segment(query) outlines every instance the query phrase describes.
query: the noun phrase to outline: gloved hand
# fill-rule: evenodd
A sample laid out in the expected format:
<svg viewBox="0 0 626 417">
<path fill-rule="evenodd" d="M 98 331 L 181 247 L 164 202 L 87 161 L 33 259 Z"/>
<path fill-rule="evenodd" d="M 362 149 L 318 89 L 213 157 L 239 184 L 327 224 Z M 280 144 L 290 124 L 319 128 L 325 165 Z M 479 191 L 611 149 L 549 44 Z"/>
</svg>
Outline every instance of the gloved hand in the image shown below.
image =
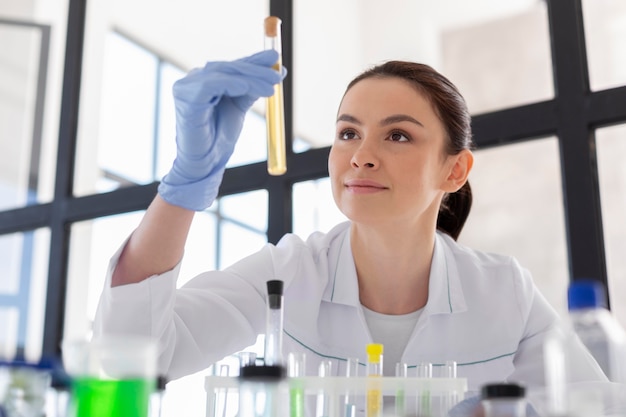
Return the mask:
<svg viewBox="0 0 626 417">
<path fill-rule="evenodd" d="M 259 97 L 270 97 L 274 92 L 274 85 L 281 81 L 285 73 L 284 68 L 282 74 L 271 68 L 279 59 L 278 53 L 273 50 L 266 50 L 254 55 L 230 62 L 210 62 L 200 69 L 195 69 L 174 84 L 173 90 L 176 113 L 176 134 L 177 154 L 171 169 L 163 178 L 158 188 L 158 192 L 163 199 L 171 204 L 192 210 L 201 211 L 209 207 L 217 195 L 226 164 L 231 155 L 242 128 L 246 112 Z"/>
</svg>

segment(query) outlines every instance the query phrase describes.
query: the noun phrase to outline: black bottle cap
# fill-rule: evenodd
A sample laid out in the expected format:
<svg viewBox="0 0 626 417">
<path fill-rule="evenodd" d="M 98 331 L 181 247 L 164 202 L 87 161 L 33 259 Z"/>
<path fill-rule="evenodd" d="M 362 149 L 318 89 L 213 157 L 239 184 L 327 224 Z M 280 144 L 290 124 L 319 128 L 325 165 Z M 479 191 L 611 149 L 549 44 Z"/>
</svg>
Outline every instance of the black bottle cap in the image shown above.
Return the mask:
<svg viewBox="0 0 626 417">
<path fill-rule="evenodd" d="M 239 378 L 247 380 L 255 380 L 272 382 L 285 378 L 287 374 L 285 366 L 275 365 L 248 365 L 240 368 L 240 373 Z"/>
<path fill-rule="evenodd" d="M 267 297 L 270 310 L 271 309 L 278 309 L 282 308 L 283 285 L 283 281 L 279 280 L 271 280 L 267 281 L 267 285 L 268 297 Z"/>
<path fill-rule="evenodd" d="M 493 383 L 484 385 L 481 390 L 481 395 L 482 399 L 516 398 L 525 398 L 525 387 L 515 383 Z"/>
<path fill-rule="evenodd" d="M 267 289 L 268 295 L 283 295 L 283 281 L 279 280 L 269 280 L 271 281 L 267 281 Z"/>
<path fill-rule="evenodd" d="M 163 391 L 166 389 L 166 385 L 168 382 L 168 380 L 166 376 L 164 375 L 158 375 L 156 381 L 156 387 L 157 391 Z"/>
</svg>

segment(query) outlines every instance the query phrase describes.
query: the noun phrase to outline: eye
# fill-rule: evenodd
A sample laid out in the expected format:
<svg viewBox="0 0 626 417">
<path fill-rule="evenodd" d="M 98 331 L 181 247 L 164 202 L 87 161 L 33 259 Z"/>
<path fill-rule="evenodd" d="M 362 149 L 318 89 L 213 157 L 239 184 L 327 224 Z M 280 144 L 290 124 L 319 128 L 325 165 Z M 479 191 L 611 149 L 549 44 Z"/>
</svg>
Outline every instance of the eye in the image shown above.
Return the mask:
<svg viewBox="0 0 626 417">
<path fill-rule="evenodd" d="M 410 137 L 409 137 L 403 132 L 399 131 L 395 131 L 390 134 L 389 138 L 391 141 L 400 142 L 408 142 L 410 141 Z"/>
<path fill-rule="evenodd" d="M 354 130 L 350 129 L 345 129 L 341 131 L 340 130 L 338 137 L 341 140 L 348 140 L 357 139 L 358 137 L 357 133 Z"/>
</svg>

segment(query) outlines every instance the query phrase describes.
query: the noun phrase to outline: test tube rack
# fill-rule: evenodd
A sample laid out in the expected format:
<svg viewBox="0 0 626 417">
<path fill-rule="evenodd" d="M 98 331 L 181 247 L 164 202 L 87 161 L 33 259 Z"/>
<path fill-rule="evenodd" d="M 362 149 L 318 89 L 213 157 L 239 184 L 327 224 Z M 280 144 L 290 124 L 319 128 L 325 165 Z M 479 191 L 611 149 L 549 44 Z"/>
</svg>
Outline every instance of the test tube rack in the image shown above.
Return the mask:
<svg viewBox="0 0 626 417">
<path fill-rule="evenodd" d="M 415 407 L 416 402 L 422 402 L 417 407 L 424 407 L 426 403 L 430 409 L 428 415 L 433 417 L 447 415 L 448 410 L 464 398 L 464 394 L 467 390 L 467 378 L 433 378 L 399 377 L 292 377 L 286 378 L 284 386 L 289 390 L 296 389 L 302 390 L 307 401 L 314 400 L 323 394 L 331 405 L 329 409 L 330 414 L 324 417 L 345 417 L 345 398 L 346 394 L 364 399 L 372 390 L 376 390 L 387 398 L 401 396 L 409 407 Z M 226 410 L 228 397 L 228 404 L 235 404 L 238 397 L 239 379 L 235 377 L 215 376 L 205 376 L 205 384 L 207 417 L 224 416 L 230 415 Z"/>
</svg>

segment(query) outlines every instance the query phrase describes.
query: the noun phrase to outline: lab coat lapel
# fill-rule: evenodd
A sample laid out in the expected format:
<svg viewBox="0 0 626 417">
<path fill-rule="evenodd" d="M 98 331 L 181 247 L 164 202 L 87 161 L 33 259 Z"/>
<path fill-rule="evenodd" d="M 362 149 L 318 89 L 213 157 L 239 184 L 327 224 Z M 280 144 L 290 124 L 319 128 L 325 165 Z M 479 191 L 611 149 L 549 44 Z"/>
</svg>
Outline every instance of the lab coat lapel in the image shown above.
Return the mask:
<svg viewBox="0 0 626 417">
<path fill-rule="evenodd" d="M 403 354 L 403 360 L 413 363 L 422 359 L 414 354 L 423 350 L 419 347 L 425 342 L 419 335 L 428 326 L 432 316 L 459 313 L 467 311 L 467 307 L 460 280 L 459 273 L 454 257 L 444 237 L 438 232 L 435 239 L 435 244 L 429 279 L 429 295 L 427 303 L 417 322 Z"/>
<path fill-rule="evenodd" d="M 323 294 L 323 300 L 329 302 L 343 304 L 351 306 L 360 307 L 358 284 L 357 276 L 352 253 L 351 248 L 349 228 L 346 228 L 338 251 L 331 251 L 331 255 L 329 259 L 329 274 L 330 278 Z"/>
<path fill-rule="evenodd" d="M 452 254 L 444 237 L 437 232 L 429 280 L 429 296 L 425 310 L 427 314 L 448 314 L 466 311 L 466 305 L 458 270 Z M 349 229 L 345 229 L 339 248 L 329 260 L 329 274 L 330 278 L 324 292 L 323 300 L 353 306 L 360 306 L 358 294 L 358 281 L 351 249 Z"/>
<path fill-rule="evenodd" d="M 439 314 L 451 314 L 466 311 L 467 307 L 462 289 L 459 273 L 454 257 L 450 250 L 444 237 L 437 232 L 431 267 L 429 281 L 429 296 L 425 309 L 426 315 Z"/>
</svg>

